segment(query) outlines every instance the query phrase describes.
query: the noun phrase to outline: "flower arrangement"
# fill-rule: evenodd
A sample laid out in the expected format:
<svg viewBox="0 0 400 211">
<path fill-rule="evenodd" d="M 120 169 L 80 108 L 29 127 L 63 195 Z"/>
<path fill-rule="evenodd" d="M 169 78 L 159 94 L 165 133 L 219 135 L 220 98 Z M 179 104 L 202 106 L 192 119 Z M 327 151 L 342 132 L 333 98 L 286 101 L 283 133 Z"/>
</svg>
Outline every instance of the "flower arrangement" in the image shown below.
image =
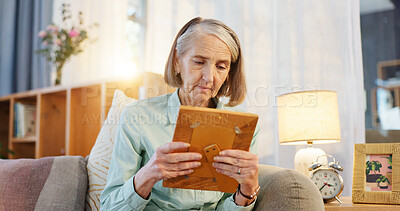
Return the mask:
<svg viewBox="0 0 400 211">
<path fill-rule="evenodd" d="M 79 12 L 79 25 L 67 27 L 67 23 L 72 17 L 70 9 L 70 5 L 64 3 L 61 8 L 62 12 L 63 22 L 63 27 L 56 26 L 55 24 L 51 24 L 47 26 L 45 30 L 41 30 L 38 35 L 42 40 L 42 45 L 46 48 L 39 50 L 35 52 L 46 56 L 47 60 L 52 62 L 56 70 L 56 74 L 55 85 L 60 84 L 61 80 L 62 69 L 66 61 L 73 55 L 77 55 L 83 51 L 83 42 L 88 39 L 88 34 L 87 30 L 83 27 L 83 16 L 82 12 Z M 89 27 L 89 28 L 98 26 L 98 24 L 96 23 Z"/>
</svg>

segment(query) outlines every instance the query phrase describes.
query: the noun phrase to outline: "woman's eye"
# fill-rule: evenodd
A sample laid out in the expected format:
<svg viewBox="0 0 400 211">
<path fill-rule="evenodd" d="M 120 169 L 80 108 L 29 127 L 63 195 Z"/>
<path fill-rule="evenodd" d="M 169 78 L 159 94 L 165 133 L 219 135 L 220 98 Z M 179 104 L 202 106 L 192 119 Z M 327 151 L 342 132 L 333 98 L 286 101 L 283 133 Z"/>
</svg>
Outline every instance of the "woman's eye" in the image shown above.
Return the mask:
<svg viewBox="0 0 400 211">
<path fill-rule="evenodd" d="M 194 61 L 195 64 L 202 65 L 205 63 L 201 61 Z"/>
<path fill-rule="evenodd" d="M 218 66 L 216 67 L 220 70 L 225 70 L 227 68 L 224 66 Z"/>
</svg>

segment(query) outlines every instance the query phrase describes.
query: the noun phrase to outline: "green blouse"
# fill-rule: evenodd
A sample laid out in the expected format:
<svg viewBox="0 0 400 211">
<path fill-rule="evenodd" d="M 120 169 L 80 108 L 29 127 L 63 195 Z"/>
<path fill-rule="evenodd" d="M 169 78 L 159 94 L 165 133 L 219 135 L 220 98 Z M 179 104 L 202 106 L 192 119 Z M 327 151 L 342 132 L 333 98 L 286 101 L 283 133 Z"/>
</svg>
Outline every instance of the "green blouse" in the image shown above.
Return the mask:
<svg viewBox="0 0 400 211">
<path fill-rule="evenodd" d="M 156 148 L 166 143 L 171 142 L 176 124 L 177 117 L 181 103 L 178 96 L 178 90 L 173 93 L 137 101 L 126 106 L 120 117 L 111 161 L 108 173 L 106 186 L 101 195 L 101 210 L 213 210 L 251 210 L 254 206 L 254 202 L 246 207 L 235 205 L 233 198 L 234 195 L 215 191 L 208 191 L 166 188 L 162 187 L 162 181 L 158 181 L 152 189 L 151 194 L 148 200 L 144 199 L 135 192 L 133 185 L 133 177 L 141 167 L 143 167 L 150 159 Z M 251 145 L 250 151 L 256 154 L 256 147 L 258 128 L 257 126 Z M 219 101 L 216 109 L 239 111 L 239 109 L 234 107 L 226 107 Z"/>
</svg>

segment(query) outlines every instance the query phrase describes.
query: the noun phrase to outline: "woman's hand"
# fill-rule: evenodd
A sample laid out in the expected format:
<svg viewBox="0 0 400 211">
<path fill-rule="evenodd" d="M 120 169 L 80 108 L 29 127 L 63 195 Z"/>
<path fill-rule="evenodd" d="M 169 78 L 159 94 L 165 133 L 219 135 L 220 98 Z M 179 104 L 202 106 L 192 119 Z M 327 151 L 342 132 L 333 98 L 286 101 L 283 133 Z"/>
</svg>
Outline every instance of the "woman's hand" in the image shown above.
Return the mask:
<svg viewBox="0 0 400 211">
<path fill-rule="evenodd" d="M 135 176 L 134 180 L 134 184 L 135 190 L 142 198 L 147 198 L 153 186 L 160 180 L 164 180 L 176 177 L 178 176 L 187 175 L 193 172 L 193 168 L 199 167 L 201 163 L 199 162 L 202 157 L 200 153 L 188 152 L 177 152 L 175 151 L 186 150 L 189 148 L 190 144 L 182 142 L 171 142 L 163 145 L 156 149 L 153 155 L 147 164 L 140 169 Z"/>
<path fill-rule="evenodd" d="M 228 176 L 237 180 L 240 185 L 240 189 L 242 193 L 248 196 L 252 195 L 259 185 L 258 182 L 258 157 L 253 153 L 241 150 L 224 150 L 219 153 L 219 155 L 214 157 L 215 162 L 213 164 L 217 172 L 224 174 Z M 242 206 L 250 204 L 253 200 L 248 199 L 244 197 L 240 194 L 236 194 L 235 203 Z"/>
</svg>

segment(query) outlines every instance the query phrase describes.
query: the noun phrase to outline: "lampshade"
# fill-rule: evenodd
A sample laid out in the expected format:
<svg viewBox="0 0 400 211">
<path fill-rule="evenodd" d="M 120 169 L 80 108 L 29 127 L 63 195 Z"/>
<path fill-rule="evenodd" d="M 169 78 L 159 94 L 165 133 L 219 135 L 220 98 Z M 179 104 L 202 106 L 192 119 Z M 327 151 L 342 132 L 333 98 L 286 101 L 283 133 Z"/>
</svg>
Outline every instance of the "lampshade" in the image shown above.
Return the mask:
<svg viewBox="0 0 400 211">
<path fill-rule="evenodd" d="M 296 92 L 282 95 L 277 97 L 278 109 L 278 115 L 279 137 L 280 144 L 308 144 L 307 148 L 298 150 L 294 158 L 294 169 L 302 173 L 307 176 L 311 176 L 311 171 L 307 170 L 309 166 L 318 159 L 319 156 L 327 154 L 321 149 L 312 147 L 312 143 L 332 143 L 339 142 L 341 138 L 340 131 L 340 127 L 338 109 L 337 96 L 336 92 L 332 91 L 313 90 L 311 91 Z M 326 157 L 322 162 L 327 162 Z"/>
<path fill-rule="evenodd" d="M 340 142 L 341 138 L 338 108 L 337 97 L 337 93 L 333 91 L 314 90 L 312 91 L 308 91 L 289 93 L 277 97 L 278 111 L 279 140 L 281 144 L 306 144 L 311 142 L 314 143 L 331 143 Z"/>
</svg>

